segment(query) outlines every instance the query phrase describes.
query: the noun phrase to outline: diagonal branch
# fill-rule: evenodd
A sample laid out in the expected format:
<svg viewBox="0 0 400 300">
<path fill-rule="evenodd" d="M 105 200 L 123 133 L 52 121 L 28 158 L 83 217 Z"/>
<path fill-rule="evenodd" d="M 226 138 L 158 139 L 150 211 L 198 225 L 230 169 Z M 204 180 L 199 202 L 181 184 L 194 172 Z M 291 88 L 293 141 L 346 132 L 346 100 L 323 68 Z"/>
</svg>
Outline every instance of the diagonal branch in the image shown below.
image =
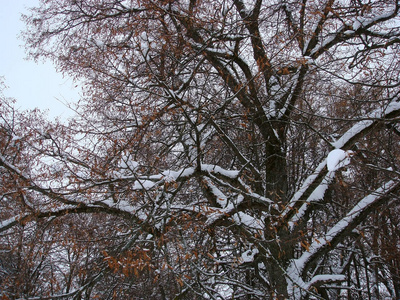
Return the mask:
<svg viewBox="0 0 400 300">
<path fill-rule="evenodd" d="M 287 273 L 289 277 L 292 277 L 296 274 L 302 277 L 305 276 L 310 266 L 324 255 L 331 250 L 345 238 L 357 225 L 361 223 L 370 212 L 387 200 L 390 194 L 398 192 L 400 189 L 400 182 L 392 180 L 384 184 L 379 188 L 358 202 L 353 209 L 349 212 L 326 233 L 324 237 L 312 243 L 308 251 L 304 252 L 301 257 L 292 261 Z"/>
</svg>

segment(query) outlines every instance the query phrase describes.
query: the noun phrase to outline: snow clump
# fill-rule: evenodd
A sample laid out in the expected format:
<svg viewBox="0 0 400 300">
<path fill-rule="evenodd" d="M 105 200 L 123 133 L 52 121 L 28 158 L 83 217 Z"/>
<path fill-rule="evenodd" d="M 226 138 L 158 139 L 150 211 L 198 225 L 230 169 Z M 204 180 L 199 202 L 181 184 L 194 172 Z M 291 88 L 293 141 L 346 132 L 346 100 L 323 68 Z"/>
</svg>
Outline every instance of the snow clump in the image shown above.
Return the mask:
<svg viewBox="0 0 400 300">
<path fill-rule="evenodd" d="M 349 164 L 351 158 L 354 154 L 354 152 L 350 150 L 345 151 L 341 149 L 334 149 L 328 154 L 327 159 L 327 165 L 328 171 L 335 171 Z"/>
</svg>

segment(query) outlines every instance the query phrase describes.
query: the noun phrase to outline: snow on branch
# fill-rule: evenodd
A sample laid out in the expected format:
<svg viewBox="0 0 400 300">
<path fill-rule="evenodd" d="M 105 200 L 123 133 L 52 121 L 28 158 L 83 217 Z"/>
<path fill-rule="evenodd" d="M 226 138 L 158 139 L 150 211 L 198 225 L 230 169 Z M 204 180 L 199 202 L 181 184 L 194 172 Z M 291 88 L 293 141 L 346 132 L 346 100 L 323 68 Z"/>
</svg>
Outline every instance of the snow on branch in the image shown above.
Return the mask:
<svg viewBox="0 0 400 300">
<path fill-rule="evenodd" d="M 400 114 L 400 103 L 397 98 L 387 105 L 387 107 L 383 111 L 379 108 L 373 111 L 366 116 L 364 120 L 358 122 L 354 125 L 346 132 L 336 141 L 331 145 L 335 148 L 345 148 L 353 139 L 366 130 L 372 126 L 378 120 L 386 118 L 390 118 L 396 116 Z"/>
<path fill-rule="evenodd" d="M 331 249 L 341 241 L 345 233 L 357 226 L 363 219 L 364 215 L 369 212 L 372 207 L 378 204 L 390 193 L 400 187 L 400 182 L 393 181 L 389 181 L 373 192 L 359 201 L 351 211 L 331 228 L 325 235 L 312 243 L 307 251 L 303 253 L 301 257 L 293 260 L 287 270 L 288 280 L 299 287 L 307 289 L 317 281 L 321 281 L 324 277 L 319 276 L 318 280 L 314 279 L 307 283 L 304 282 L 302 278 L 304 277 L 309 265 Z M 331 278 L 336 275 L 326 275 L 327 280 Z"/>
<path fill-rule="evenodd" d="M 80 205 L 63 205 L 60 209 L 42 210 L 37 210 L 33 212 L 28 214 L 18 215 L 14 216 L 0 222 L 0 232 L 3 232 L 9 229 L 18 224 L 25 224 L 35 220 L 56 217 L 64 216 L 70 214 L 100 213 L 114 214 L 119 214 L 123 213 L 125 217 L 133 218 L 130 214 L 127 214 L 128 211 L 105 205 L 86 205 L 80 202 Z"/>
<path fill-rule="evenodd" d="M 327 165 L 328 172 L 322 180 L 320 184 L 314 189 L 305 201 L 294 215 L 289 223 L 289 227 L 292 231 L 295 226 L 307 212 L 310 208 L 310 204 L 314 202 L 322 201 L 327 190 L 334 177 L 336 171 L 341 168 L 349 164 L 351 156 L 354 154 L 352 150 L 345 151 L 341 149 L 334 149 L 329 153 L 327 157 L 319 167 Z M 314 173 L 305 182 L 313 182 L 312 179 L 316 178 Z M 297 196 L 298 197 L 302 195 L 301 191 L 306 189 L 307 185 L 304 185 Z M 296 201 L 300 198 L 296 198 L 291 201 Z M 286 210 L 290 210 L 288 207 Z"/>
<path fill-rule="evenodd" d="M 210 179 L 203 177 L 203 184 L 207 185 L 207 190 L 211 197 L 211 203 L 216 207 L 207 207 L 204 214 L 207 219 L 205 223 L 206 226 L 212 226 L 217 222 L 223 220 L 229 220 L 228 223 L 232 225 L 235 224 L 239 226 L 244 226 L 249 229 L 256 230 L 263 230 L 264 228 L 263 222 L 242 211 L 244 207 L 245 199 L 252 198 L 259 200 L 254 193 L 243 193 L 239 190 L 236 190 L 237 194 L 235 196 L 227 197 Z M 271 200 L 267 199 L 266 204 L 272 204 Z"/>
<path fill-rule="evenodd" d="M 337 29 L 335 33 L 331 33 L 318 47 L 305 47 L 305 54 L 309 54 L 311 57 L 315 58 L 339 42 L 345 40 L 349 39 L 361 34 L 368 32 L 369 29 L 378 24 L 384 22 L 393 18 L 397 15 L 398 11 L 397 5 L 394 10 L 370 17 L 364 17 L 358 16 L 347 22 L 343 25 Z M 314 34 L 320 30 L 316 29 L 315 28 Z"/>
<path fill-rule="evenodd" d="M 132 188 L 134 190 L 149 190 L 155 187 L 165 183 L 182 181 L 192 177 L 192 176 L 196 175 L 197 170 L 193 167 L 186 167 L 188 168 L 183 168 L 176 171 L 170 170 L 166 170 L 158 174 L 147 176 L 137 176 L 137 180 L 134 181 Z M 219 176 L 223 177 L 227 179 L 236 179 L 239 175 L 239 170 L 228 170 L 216 165 L 202 164 L 200 166 L 200 171 Z M 121 178 L 124 179 L 129 179 L 127 178 Z"/>
<path fill-rule="evenodd" d="M 302 218 L 309 210 L 311 206 L 309 205 L 312 203 L 318 202 L 323 200 L 325 193 L 329 186 L 329 185 L 334 177 L 334 172 L 328 172 L 322 181 L 313 191 L 307 199 L 296 212 L 292 217 L 290 221 L 289 222 L 289 228 L 292 232 L 293 230 L 297 224 Z M 286 209 L 286 214 L 291 210 L 289 205 Z"/>
<path fill-rule="evenodd" d="M 0 221 L 0 232 L 1 232 L 5 231 L 14 226 L 18 223 L 21 218 L 20 216 L 15 216 L 3 221 Z"/>
<path fill-rule="evenodd" d="M 289 211 L 289 207 L 293 207 L 294 204 L 301 199 L 304 194 L 308 189 L 315 181 L 318 177 L 319 173 L 320 175 L 324 169 L 326 165 L 326 160 L 325 160 L 320 163 L 312 174 L 305 179 L 302 185 L 299 190 L 295 193 L 288 205 L 286 209 L 283 213 L 282 215 L 286 215 Z"/>
<path fill-rule="evenodd" d="M 215 165 L 203 164 L 201 164 L 201 170 L 204 171 L 218 175 L 222 175 L 224 177 L 234 179 L 238 178 L 239 174 L 239 171 L 237 170 L 228 170 L 224 169 L 219 166 Z"/>
<path fill-rule="evenodd" d="M 368 130 L 379 121 L 383 119 L 393 118 L 400 115 L 400 103 L 396 97 L 392 102 L 387 105 L 385 109 L 378 108 L 367 115 L 364 120 L 357 122 L 338 139 L 330 145 L 336 149 L 331 151 L 327 158 L 322 161 L 315 169 L 313 173 L 306 178 L 298 191 L 294 195 L 281 215 L 282 220 L 292 218 L 290 222 L 291 226 L 301 218 L 305 214 L 310 202 L 318 201 L 322 199 L 327 188 L 333 177 L 335 171 L 340 168 L 349 163 L 349 159 L 352 155 L 352 151 L 345 151 L 338 148 L 349 148 L 353 141 Z M 328 169 L 327 162 L 330 165 Z M 296 208 L 299 211 L 295 212 Z M 325 173 L 326 175 L 322 177 Z"/>
<path fill-rule="evenodd" d="M 29 176 L 17 168 L 17 167 L 10 163 L 8 161 L 5 157 L 0 154 L 0 166 L 2 166 L 18 176 L 19 177 L 25 180 L 27 180 L 27 179 Z"/>
<path fill-rule="evenodd" d="M 322 171 L 321 166 L 324 170 L 325 165 L 327 165 L 328 172 L 322 180 L 320 184 L 314 189 L 305 201 L 294 215 L 289 223 L 289 227 L 292 231 L 297 222 L 305 215 L 310 208 L 310 204 L 314 202 L 322 201 L 327 190 L 334 177 L 335 171 L 349 164 L 350 162 L 350 158 L 353 154 L 351 150 L 345 151 L 341 149 L 334 149 L 328 154 L 327 159 L 323 161 L 317 169 Z M 308 183 L 312 183 L 315 178 L 316 178 L 316 174 L 312 174 L 307 179 L 305 183 L 301 189 L 295 195 L 292 200 L 293 201 L 299 200 L 299 197 L 302 196 L 304 191 L 309 187 Z M 286 210 L 290 210 L 289 206 Z"/>
<path fill-rule="evenodd" d="M 327 159 L 327 165 L 328 171 L 335 171 L 349 164 L 350 163 L 350 159 L 354 154 L 354 152 L 350 150 L 345 151 L 341 149 L 334 149 L 328 154 Z"/>
</svg>

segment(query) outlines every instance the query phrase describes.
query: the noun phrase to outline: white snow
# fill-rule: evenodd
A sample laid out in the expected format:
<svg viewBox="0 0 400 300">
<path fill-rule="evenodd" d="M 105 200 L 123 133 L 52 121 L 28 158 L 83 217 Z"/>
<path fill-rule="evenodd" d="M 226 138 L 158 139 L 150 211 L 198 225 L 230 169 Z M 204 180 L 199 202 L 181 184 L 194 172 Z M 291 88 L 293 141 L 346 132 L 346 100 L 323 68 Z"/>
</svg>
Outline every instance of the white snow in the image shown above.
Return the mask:
<svg viewBox="0 0 400 300">
<path fill-rule="evenodd" d="M 254 260 L 255 255 L 259 253 L 259 252 L 257 248 L 254 249 L 245 251 L 241 256 L 241 261 L 244 263 L 249 262 L 253 262 Z"/>
<path fill-rule="evenodd" d="M 342 137 L 332 144 L 334 146 L 338 148 L 342 147 L 346 143 L 352 138 L 367 128 L 371 126 L 374 122 L 371 120 L 362 120 L 353 126 L 346 132 L 342 135 Z"/>
<path fill-rule="evenodd" d="M 367 115 L 366 118 L 370 118 L 372 120 L 362 120 L 358 122 L 342 135 L 343 136 L 331 145 L 336 148 L 340 148 L 344 146 L 348 141 L 361 132 L 375 123 L 372 119 L 376 119 L 383 118 L 389 114 L 400 110 L 400 102 L 398 98 L 397 98 L 390 102 L 382 112 L 382 108 L 378 108 Z"/>
<path fill-rule="evenodd" d="M 319 186 L 317 186 L 304 203 L 292 218 L 289 222 L 289 229 L 292 231 L 297 222 L 302 218 L 307 211 L 311 202 L 317 202 L 323 200 L 324 198 L 325 193 L 328 188 L 330 183 L 334 177 L 334 173 L 332 172 L 328 172 L 323 180 Z"/>
<path fill-rule="evenodd" d="M 177 180 L 179 178 L 190 177 L 195 171 L 195 169 L 191 167 L 187 168 L 181 169 L 177 171 L 170 170 L 166 170 L 162 172 L 162 176 L 163 176 L 165 181 L 168 182 L 173 182 Z"/>
<path fill-rule="evenodd" d="M 132 171 L 136 170 L 139 165 L 138 162 L 134 161 L 130 156 L 131 155 L 124 155 L 121 160 L 120 167 L 124 169 L 128 169 Z"/>
<path fill-rule="evenodd" d="M 362 28 L 364 21 L 365 23 L 365 18 L 360 17 L 356 17 L 354 20 L 353 24 L 352 28 L 353 26 L 353 30 L 358 30 L 361 26 Z"/>
<path fill-rule="evenodd" d="M 259 230 L 264 230 L 264 226 L 261 220 L 255 218 L 243 212 L 239 212 L 232 216 L 236 224 L 240 225 L 244 225 L 250 228 L 256 229 Z"/>
<path fill-rule="evenodd" d="M 343 218 L 326 233 L 325 237 L 321 237 L 319 240 L 315 240 L 310 246 L 308 251 L 306 251 L 297 259 L 293 259 L 287 270 L 289 285 L 294 284 L 292 286 L 295 291 L 294 285 L 307 290 L 313 282 L 322 281 L 340 281 L 341 279 L 340 275 L 318 275 L 311 280 L 310 282 L 306 283 L 301 279 L 301 275 L 307 264 L 317 253 L 331 244 L 336 237 L 337 237 L 349 227 L 359 215 L 374 203 L 380 199 L 381 197 L 397 187 L 399 185 L 394 181 L 389 181 L 383 185 L 383 186 L 359 201 L 357 205 Z"/>
<path fill-rule="evenodd" d="M 140 189 L 148 190 L 154 187 L 156 184 L 155 182 L 148 180 L 139 180 L 135 181 L 133 186 L 132 189 L 135 190 L 142 190 Z"/>
<path fill-rule="evenodd" d="M 353 30 L 347 30 L 342 34 L 349 36 L 354 34 L 356 32 Z"/>
<path fill-rule="evenodd" d="M 19 217 L 17 216 L 13 216 L 15 217 L 12 217 L 6 220 L 2 221 L 0 221 L 0 232 L 4 230 L 5 229 L 7 229 L 10 225 L 11 224 L 17 221 Z"/>
<path fill-rule="evenodd" d="M 291 211 L 290 207 L 294 206 L 297 201 L 302 197 L 305 192 L 309 187 L 316 179 L 318 176 L 322 171 L 326 165 L 326 161 L 324 159 L 317 167 L 313 173 L 309 176 L 307 178 L 304 182 L 301 187 L 295 194 L 292 198 L 284 212 L 283 215 L 285 215 Z"/>
<path fill-rule="evenodd" d="M 374 192 L 370 194 L 361 200 L 346 216 L 333 227 L 330 229 L 326 235 L 330 239 L 332 239 L 346 227 L 368 207 L 378 200 L 383 195 L 394 188 L 398 185 L 395 181 L 390 181 L 386 183 L 381 187 Z"/>
<path fill-rule="evenodd" d="M 12 137 L 12 141 L 22 140 L 21 139 L 23 138 L 17 135 L 13 135 Z"/>
<path fill-rule="evenodd" d="M 341 149 L 334 149 L 328 154 L 327 159 L 327 167 L 329 171 L 335 171 L 349 164 L 350 163 L 350 159 L 353 154 L 353 151 L 347 150 L 349 151 L 345 151 Z"/>
<path fill-rule="evenodd" d="M 203 171 L 207 171 L 207 172 L 219 174 L 226 177 L 234 179 L 238 177 L 239 175 L 239 171 L 237 170 L 227 170 L 220 167 L 216 165 L 201 164 L 201 168 Z"/>
<path fill-rule="evenodd" d="M 237 199 L 234 203 L 230 202 L 227 203 L 224 208 L 221 209 L 209 208 L 210 214 L 207 215 L 208 220 L 206 221 L 205 225 L 208 226 L 216 221 L 221 218 L 231 214 L 235 211 L 237 206 L 245 199 L 242 195 L 238 195 Z M 240 225 L 242 221 L 240 217 L 237 213 L 232 216 L 232 217 L 235 222 Z M 252 216 L 248 216 L 246 225 L 249 226 L 254 225 L 254 220 L 250 220 L 248 219 Z M 221 202 L 220 204 L 224 204 L 223 201 L 225 200 L 221 199 L 220 198 Z M 203 212 L 204 209 L 199 210 Z"/>
</svg>

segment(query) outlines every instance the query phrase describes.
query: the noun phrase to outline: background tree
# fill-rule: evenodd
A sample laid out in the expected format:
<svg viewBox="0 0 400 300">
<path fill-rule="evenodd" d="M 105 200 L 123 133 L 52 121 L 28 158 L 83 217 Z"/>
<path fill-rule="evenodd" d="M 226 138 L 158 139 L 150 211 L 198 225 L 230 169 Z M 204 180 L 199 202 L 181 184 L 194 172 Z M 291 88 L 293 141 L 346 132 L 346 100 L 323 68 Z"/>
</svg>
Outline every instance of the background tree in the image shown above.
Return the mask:
<svg viewBox="0 0 400 300">
<path fill-rule="evenodd" d="M 389 235 L 398 239 L 395 217 L 380 207 L 385 204 L 398 210 L 399 78 L 399 3 L 395 1 L 194 1 L 118 1 L 64 1 L 44 1 L 25 18 L 28 28 L 25 36 L 30 56 L 35 59 L 45 58 L 53 60 L 61 71 L 85 82 L 85 95 L 76 108 L 78 115 L 68 125 L 31 122 L 29 139 L 20 141 L 26 149 L 22 166 L 3 154 L 0 164 L 27 191 L 35 205 L 22 202 L 19 206 L 5 209 L 0 231 L 7 235 L 19 226 L 46 224 L 41 231 L 50 236 L 53 249 L 63 249 L 55 254 L 49 253 L 43 258 L 50 268 L 40 270 L 40 276 L 57 281 L 57 288 L 42 286 L 43 291 L 26 290 L 24 297 L 44 296 L 53 297 L 121 299 L 146 297 L 156 299 L 211 299 L 322 298 L 399 296 L 397 260 L 391 258 L 385 247 L 398 251 L 398 243 L 388 243 Z M 334 168 L 331 156 L 327 169 L 327 154 L 334 148 L 343 149 L 344 161 Z M 3 199 L 9 199 L 8 194 L 13 185 L 3 191 Z M 15 291 L 5 292 L 6 297 L 16 297 Z"/>
</svg>

